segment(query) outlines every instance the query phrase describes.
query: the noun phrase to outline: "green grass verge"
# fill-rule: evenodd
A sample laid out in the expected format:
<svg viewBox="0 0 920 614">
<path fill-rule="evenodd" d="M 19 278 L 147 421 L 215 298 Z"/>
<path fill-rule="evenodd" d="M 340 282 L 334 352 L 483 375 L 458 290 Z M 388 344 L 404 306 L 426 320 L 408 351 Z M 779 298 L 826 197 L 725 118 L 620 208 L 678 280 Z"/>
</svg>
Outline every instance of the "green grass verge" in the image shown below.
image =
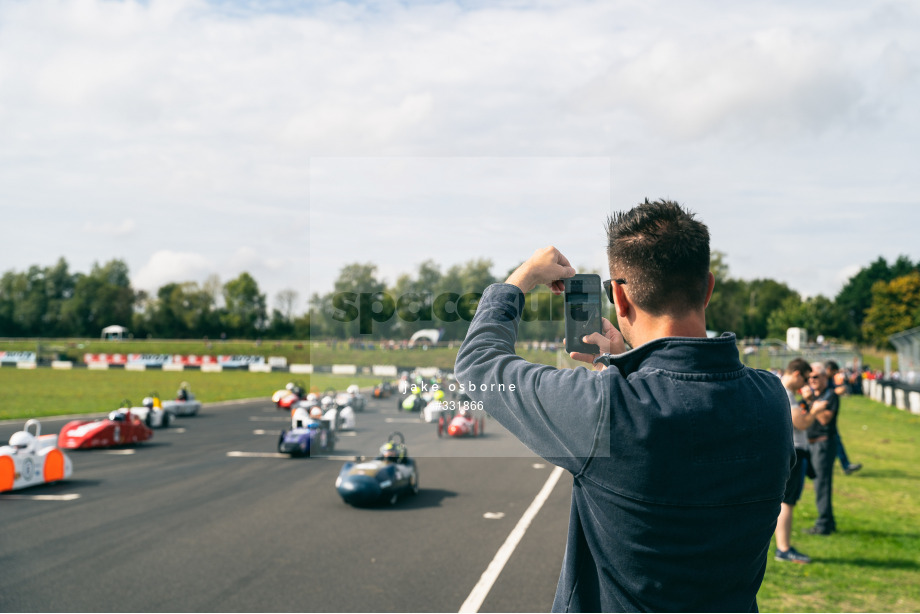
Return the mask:
<svg viewBox="0 0 920 614">
<path fill-rule="evenodd" d="M 775 562 L 771 551 L 766 576 L 758 598 L 760 610 L 768 612 L 920 612 L 920 445 L 920 417 L 859 397 L 846 397 L 842 401 L 839 427 L 850 460 L 865 465 L 860 472 L 847 476 L 835 465 L 833 502 L 838 532 L 827 537 L 805 535 L 802 531 L 813 525 L 816 517 L 813 488 L 810 479 L 795 511 L 792 544 L 813 558 L 810 566 Z"/>
<path fill-rule="evenodd" d="M 118 408 L 122 400 L 127 399 L 137 405 L 152 391 L 156 391 L 165 399 L 172 398 L 181 381 L 188 381 L 195 396 L 204 403 L 238 399 L 263 397 L 268 400 L 275 391 L 284 387 L 290 380 L 299 380 L 320 392 L 329 386 L 342 391 L 349 385 L 371 386 L 379 382 L 381 378 L 335 376 L 321 374 L 311 375 L 295 375 L 284 373 L 251 373 L 247 371 L 227 371 L 216 373 L 193 371 L 174 372 L 109 370 L 105 371 L 36 369 L 23 370 L 6 367 L 0 370 L 0 420 L 103 412 Z"/>
</svg>

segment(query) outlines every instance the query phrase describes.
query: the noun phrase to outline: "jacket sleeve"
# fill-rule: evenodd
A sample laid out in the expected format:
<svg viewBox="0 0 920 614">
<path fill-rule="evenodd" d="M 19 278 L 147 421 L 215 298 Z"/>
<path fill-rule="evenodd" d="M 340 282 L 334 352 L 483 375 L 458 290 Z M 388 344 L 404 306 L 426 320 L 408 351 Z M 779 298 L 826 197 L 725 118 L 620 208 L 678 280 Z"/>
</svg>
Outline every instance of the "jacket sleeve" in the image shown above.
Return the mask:
<svg viewBox="0 0 920 614">
<path fill-rule="evenodd" d="M 490 415 L 536 454 L 576 474 L 580 472 L 590 457 L 609 453 L 609 414 L 610 396 L 601 373 L 583 368 L 565 369 L 530 363 L 515 354 L 515 345 L 518 324 L 524 304 L 524 295 L 518 287 L 507 284 L 493 284 L 484 292 L 466 337 L 458 352 L 455 369 L 456 381 L 474 401 L 479 401 Z"/>
</svg>

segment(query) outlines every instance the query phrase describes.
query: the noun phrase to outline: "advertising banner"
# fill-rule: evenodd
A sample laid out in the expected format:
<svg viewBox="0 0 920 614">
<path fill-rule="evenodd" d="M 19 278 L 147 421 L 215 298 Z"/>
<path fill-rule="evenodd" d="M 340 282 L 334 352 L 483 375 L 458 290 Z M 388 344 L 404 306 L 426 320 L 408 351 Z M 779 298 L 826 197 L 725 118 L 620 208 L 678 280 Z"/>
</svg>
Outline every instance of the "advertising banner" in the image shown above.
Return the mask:
<svg viewBox="0 0 920 614">
<path fill-rule="evenodd" d="M 14 363 L 25 362 L 32 363 L 36 362 L 36 352 L 14 351 L 0 351 L 0 363 Z"/>
</svg>

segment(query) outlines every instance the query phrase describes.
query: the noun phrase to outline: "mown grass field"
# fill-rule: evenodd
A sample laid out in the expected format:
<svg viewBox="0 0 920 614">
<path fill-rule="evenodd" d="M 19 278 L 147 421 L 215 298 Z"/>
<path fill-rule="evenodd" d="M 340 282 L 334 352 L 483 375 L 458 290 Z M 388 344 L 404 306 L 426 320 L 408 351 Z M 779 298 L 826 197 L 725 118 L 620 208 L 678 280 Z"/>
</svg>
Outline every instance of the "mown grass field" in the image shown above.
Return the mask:
<svg viewBox="0 0 920 614">
<path fill-rule="evenodd" d="M 850 461 L 864 464 L 863 470 L 849 476 L 843 473 L 838 462 L 835 468 L 833 502 L 838 531 L 828 537 L 804 535 L 803 530 L 813 525 L 816 517 L 813 488 L 810 479 L 795 512 L 792 545 L 814 559 L 810 565 L 774 562 L 772 547 L 765 580 L 758 598 L 760 610 L 768 612 L 920 612 L 920 417 L 859 397 L 845 397 L 842 402 L 839 426 Z"/>
<path fill-rule="evenodd" d="M 216 373 L 193 371 L 175 372 L 110 370 L 106 371 L 37 369 L 25 370 L 6 367 L 0 370 L 0 420 L 104 412 L 118 408 L 125 398 L 137 406 L 145 396 L 155 391 L 164 399 L 171 398 L 183 380 L 188 382 L 194 395 L 204 403 L 247 398 L 270 398 L 274 391 L 284 387 L 289 381 L 298 380 L 321 392 L 329 386 L 341 391 L 353 383 L 363 387 L 379 383 L 379 378 L 337 376 L 317 374 L 311 376 L 282 373 L 251 373 L 247 371 L 227 371 Z"/>
</svg>

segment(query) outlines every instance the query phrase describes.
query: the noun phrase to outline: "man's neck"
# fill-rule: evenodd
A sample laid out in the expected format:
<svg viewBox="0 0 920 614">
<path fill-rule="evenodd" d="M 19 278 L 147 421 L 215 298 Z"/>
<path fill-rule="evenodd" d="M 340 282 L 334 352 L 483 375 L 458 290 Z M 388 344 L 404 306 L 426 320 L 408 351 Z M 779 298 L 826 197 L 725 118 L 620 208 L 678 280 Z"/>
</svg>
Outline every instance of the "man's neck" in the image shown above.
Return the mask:
<svg viewBox="0 0 920 614">
<path fill-rule="evenodd" d="M 637 320 L 632 330 L 631 343 L 635 348 L 658 338 L 672 337 L 707 338 L 707 333 L 705 323 L 705 318 L 703 314 L 693 314 L 676 319 L 667 316 L 655 317 L 646 316 L 641 321 Z"/>
</svg>

